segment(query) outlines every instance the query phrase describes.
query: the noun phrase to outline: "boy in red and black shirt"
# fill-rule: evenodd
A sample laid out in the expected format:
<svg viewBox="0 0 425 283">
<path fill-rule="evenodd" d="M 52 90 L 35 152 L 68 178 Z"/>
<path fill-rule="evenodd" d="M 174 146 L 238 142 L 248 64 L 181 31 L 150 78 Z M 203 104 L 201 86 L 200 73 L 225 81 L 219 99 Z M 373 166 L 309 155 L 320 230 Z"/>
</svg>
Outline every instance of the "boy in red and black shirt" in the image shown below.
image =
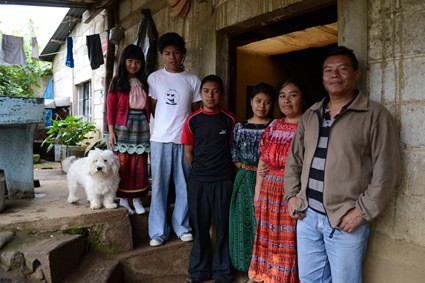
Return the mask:
<svg viewBox="0 0 425 283">
<path fill-rule="evenodd" d="M 194 237 L 189 266 L 190 282 L 201 282 L 212 278 L 216 282 L 232 282 L 233 276 L 232 267 L 229 254 L 229 240 L 228 235 L 230 202 L 233 184 L 233 165 L 231 155 L 231 143 L 233 129 L 236 123 L 236 117 L 231 113 L 221 108 L 220 103 L 223 92 L 223 83 L 220 77 L 213 75 L 209 75 L 202 80 L 200 93 L 203 103 L 203 107 L 189 116 L 185 122 L 181 141 L 185 148 L 185 155 L 191 167 L 191 175 L 188 184 L 188 199 L 189 211 Z M 216 230 L 215 249 L 211 255 L 211 242 L 209 232 L 212 220 Z"/>
</svg>

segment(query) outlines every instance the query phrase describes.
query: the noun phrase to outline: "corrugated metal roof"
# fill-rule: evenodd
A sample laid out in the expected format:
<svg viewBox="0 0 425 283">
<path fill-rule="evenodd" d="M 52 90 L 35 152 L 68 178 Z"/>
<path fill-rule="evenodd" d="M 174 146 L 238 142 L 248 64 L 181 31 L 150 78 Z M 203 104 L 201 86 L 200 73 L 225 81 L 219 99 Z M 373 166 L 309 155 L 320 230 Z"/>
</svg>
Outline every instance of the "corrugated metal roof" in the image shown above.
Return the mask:
<svg viewBox="0 0 425 283">
<path fill-rule="evenodd" d="M 87 9 L 75 8 L 71 8 L 64 17 L 64 18 L 61 22 L 45 47 L 42 51 L 40 55 L 40 60 L 52 62 L 56 54 L 59 50 L 62 44 L 64 44 L 67 37 L 77 24 L 81 22 L 82 15 Z"/>
<path fill-rule="evenodd" d="M 59 7 L 80 8 L 84 8 L 86 9 L 91 8 L 98 2 L 100 1 L 96 0 L 70 0 L 66 1 L 58 0 L 7 0 L 0 0 L 0 4 L 21 5 L 40 6 Z"/>
</svg>

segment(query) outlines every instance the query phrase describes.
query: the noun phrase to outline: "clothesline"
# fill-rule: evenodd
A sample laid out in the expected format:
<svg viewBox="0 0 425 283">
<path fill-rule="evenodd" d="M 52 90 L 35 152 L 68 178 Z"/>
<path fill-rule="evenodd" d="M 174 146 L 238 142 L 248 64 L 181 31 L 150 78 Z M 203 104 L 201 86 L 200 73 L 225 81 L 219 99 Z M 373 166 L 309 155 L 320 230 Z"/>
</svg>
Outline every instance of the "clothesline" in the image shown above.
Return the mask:
<svg viewBox="0 0 425 283">
<path fill-rule="evenodd" d="M 22 37 L 2 34 L 0 49 L 0 64 L 7 65 L 26 65 L 26 58 L 24 48 L 24 38 Z M 87 41 L 88 55 L 91 67 L 93 70 L 104 64 L 102 45 L 100 35 L 101 34 L 98 33 L 85 36 Z M 33 59 L 38 60 L 39 58 L 63 53 L 67 53 L 65 65 L 72 68 L 74 67 L 73 50 L 73 38 L 85 37 L 83 36 L 68 36 L 66 39 L 67 47 L 66 51 L 51 52 L 53 53 L 39 55 L 36 37 L 31 38 L 30 44 L 32 48 L 31 54 Z"/>
<path fill-rule="evenodd" d="M 58 51 L 60 52 L 55 52 L 46 54 L 42 54 L 38 56 L 40 57 L 43 57 L 53 55 L 64 53 L 66 53 L 66 51 Z"/>
</svg>

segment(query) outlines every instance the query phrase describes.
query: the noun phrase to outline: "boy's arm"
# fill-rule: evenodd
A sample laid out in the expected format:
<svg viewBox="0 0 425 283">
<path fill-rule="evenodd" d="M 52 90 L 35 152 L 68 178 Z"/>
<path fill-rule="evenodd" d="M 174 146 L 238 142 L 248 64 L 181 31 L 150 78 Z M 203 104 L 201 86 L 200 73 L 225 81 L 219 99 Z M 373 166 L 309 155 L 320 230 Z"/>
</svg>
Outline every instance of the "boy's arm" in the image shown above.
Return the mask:
<svg viewBox="0 0 425 283">
<path fill-rule="evenodd" d="M 153 117 L 155 117 L 155 113 L 157 101 L 156 99 L 151 98 L 151 102 L 150 104 L 151 108 L 150 110 L 152 114 Z"/>
<path fill-rule="evenodd" d="M 185 155 L 188 162 L 190 166 L 191 167 L 192 167 L 193 157 L 193 145 L 191 145 L 185 144 L 184 147 Z"/>
</svg>

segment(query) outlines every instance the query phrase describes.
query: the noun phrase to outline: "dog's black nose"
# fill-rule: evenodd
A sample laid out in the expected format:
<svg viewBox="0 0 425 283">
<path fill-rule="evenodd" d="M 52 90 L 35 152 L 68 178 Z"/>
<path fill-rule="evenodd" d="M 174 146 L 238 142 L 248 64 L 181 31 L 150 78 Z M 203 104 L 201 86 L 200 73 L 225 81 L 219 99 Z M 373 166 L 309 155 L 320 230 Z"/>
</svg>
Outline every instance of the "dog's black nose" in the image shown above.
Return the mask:
<svg viewBox="0 0 425 283">
<path fill-rule="evenodd" d="M 102 171 L 102 167 L 97 167 L 97 171 Z"/>
</svg>

